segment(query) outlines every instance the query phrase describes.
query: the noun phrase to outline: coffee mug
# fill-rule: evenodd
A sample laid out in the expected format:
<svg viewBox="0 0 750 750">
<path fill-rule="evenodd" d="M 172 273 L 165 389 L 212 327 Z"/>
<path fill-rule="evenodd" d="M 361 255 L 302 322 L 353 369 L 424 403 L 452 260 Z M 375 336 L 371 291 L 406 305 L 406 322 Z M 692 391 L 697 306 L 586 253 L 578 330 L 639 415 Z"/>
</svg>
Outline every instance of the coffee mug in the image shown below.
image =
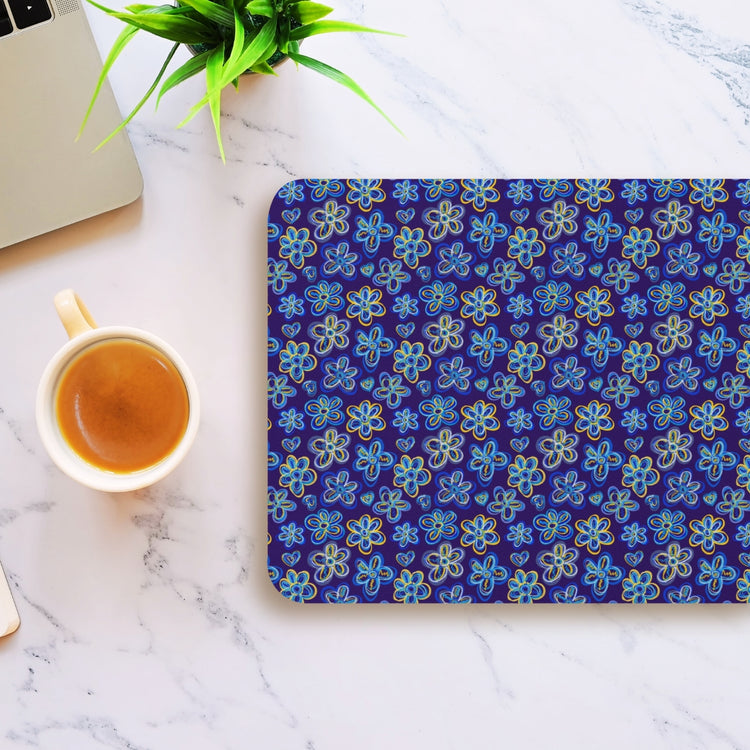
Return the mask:
<svg viewBox="0 0 750 750">
<path fill-rule="evenodd" d="M 70 340 L 56 353 L 44 371 L 37 391 L 36 420 L 43 444 L 56 465 L 70 477 L 93 489 L 111 492 L 131 491 L 148 486 L 164 478 L 182 461 L 193 443 L 199 424 L 199 400 L 196 384 L 186 364 L 174 349 L 157 336 L 137 328 L 121 326 L 98 327 L 85 305 L 73 290 L 67 289 L 55 295 L 54 304 Z"/>
</svg>

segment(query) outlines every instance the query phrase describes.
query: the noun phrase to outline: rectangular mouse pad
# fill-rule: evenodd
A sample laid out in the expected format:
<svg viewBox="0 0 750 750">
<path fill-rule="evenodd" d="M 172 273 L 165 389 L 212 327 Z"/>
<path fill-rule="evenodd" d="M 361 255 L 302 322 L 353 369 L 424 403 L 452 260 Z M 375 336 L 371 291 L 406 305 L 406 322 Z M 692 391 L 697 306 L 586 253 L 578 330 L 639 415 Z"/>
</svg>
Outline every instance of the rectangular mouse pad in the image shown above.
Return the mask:
<svg viewBox="0 0 750 750">
<path fill-rule="evenodd" d="M 268 275 L 268 562 L 270 578 L 282 595 L 297 602 L 630 602 L 749 602 L 750 585 L 750 181 L 711 179 L 659 180 L 316 179 L 291 181 L 278 191 L 270 208 Z"/>
</svg>

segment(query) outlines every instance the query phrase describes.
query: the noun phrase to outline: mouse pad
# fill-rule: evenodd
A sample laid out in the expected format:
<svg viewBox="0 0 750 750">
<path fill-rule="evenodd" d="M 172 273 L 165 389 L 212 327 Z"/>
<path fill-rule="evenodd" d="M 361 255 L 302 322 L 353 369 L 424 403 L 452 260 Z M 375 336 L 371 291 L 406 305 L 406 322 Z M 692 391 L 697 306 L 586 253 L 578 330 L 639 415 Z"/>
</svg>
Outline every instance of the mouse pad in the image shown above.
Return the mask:
<svg viewBox="0 0 750 750">
<path fill-rule="evenodd" d="M 648 603 L 749 602 L 750 583 L 750 180 L 468 179 L 313 179 L 292 181 L 278 191 L 270 208 L 268 276 L 268 569 L 280 594 L 297 602 L 516 602 L 613 602 Z"/>
</svg>

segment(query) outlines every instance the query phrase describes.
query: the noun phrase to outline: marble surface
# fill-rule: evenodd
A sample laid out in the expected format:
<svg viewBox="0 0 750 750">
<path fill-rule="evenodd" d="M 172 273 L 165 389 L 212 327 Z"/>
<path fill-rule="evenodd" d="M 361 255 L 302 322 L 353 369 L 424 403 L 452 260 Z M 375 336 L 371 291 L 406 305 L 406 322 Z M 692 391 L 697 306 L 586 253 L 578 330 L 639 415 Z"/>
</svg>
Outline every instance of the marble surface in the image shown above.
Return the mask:
<svg viewBox="0 0 750 750">
<path fill-rule="evenodd" d="M 19 632 L 0 641 L 0 748 L 308 748 L 318 750 L 385 747 L 478 748 L 750 748 L 750 726 L 747 721 L 750 612 L 742 606 L 521 606 L 300 606 L 287 603 L 273 590 L 265 574 L 265 309 L 265 217 L 273 193 L 290 177 L 749 176 L 750 166 L 750 7 L 739 0 L 589 0 L 528 2 L 435 0 L 340 1 L 336 16 L 402 32 L 407 38 L 317 38 L 307 48 L 353 75 L 404 130 L 403 138 L 351 94 L 288 63 L 275 80 L 249 80 L 222 100 L 227 166 L 221 165 L 207 112 L 179 131 L 173 128 L 201 93 L 197 78 L 136 117 L 129 130 L 145 177 L 145 195 L 133 206 L 0 252 L 0 554 L 23 621 Z M 70 285 L 82 295 L 99 322 L 146 327 L 171 342 L 189 363 L 202 391 L 202 431 L 188 459 L 170 478 L 147 490 L 117 497 L 86 490 L 60 474 L 43 451 L 32 414 L 37 379 L 65 336 L 52 308 L 53 293 Z M 162 43 L 142 38 L 117 65 L 110 78 L 122 110 L 132 107 L 159 65 Z M 102 50 L 120 30 L 115 22 L 87 9 Z"/>
</svg>

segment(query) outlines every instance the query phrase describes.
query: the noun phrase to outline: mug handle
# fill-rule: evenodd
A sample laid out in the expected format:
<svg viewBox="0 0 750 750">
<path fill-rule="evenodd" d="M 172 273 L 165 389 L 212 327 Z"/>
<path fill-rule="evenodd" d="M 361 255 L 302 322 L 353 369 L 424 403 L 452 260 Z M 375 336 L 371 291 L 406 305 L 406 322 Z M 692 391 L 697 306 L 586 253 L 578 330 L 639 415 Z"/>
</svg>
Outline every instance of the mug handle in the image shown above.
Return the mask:
<svg viewBox="0 0 750 750">
<path fill-rule="evenodd" d="M 66 289 L 57 293 L 54 298 L 54 304 L 59 317 L 70 339 L 97 327 L 95 322 L 86 306 L 75 292 L 71 289 Z"/>
</svg>

